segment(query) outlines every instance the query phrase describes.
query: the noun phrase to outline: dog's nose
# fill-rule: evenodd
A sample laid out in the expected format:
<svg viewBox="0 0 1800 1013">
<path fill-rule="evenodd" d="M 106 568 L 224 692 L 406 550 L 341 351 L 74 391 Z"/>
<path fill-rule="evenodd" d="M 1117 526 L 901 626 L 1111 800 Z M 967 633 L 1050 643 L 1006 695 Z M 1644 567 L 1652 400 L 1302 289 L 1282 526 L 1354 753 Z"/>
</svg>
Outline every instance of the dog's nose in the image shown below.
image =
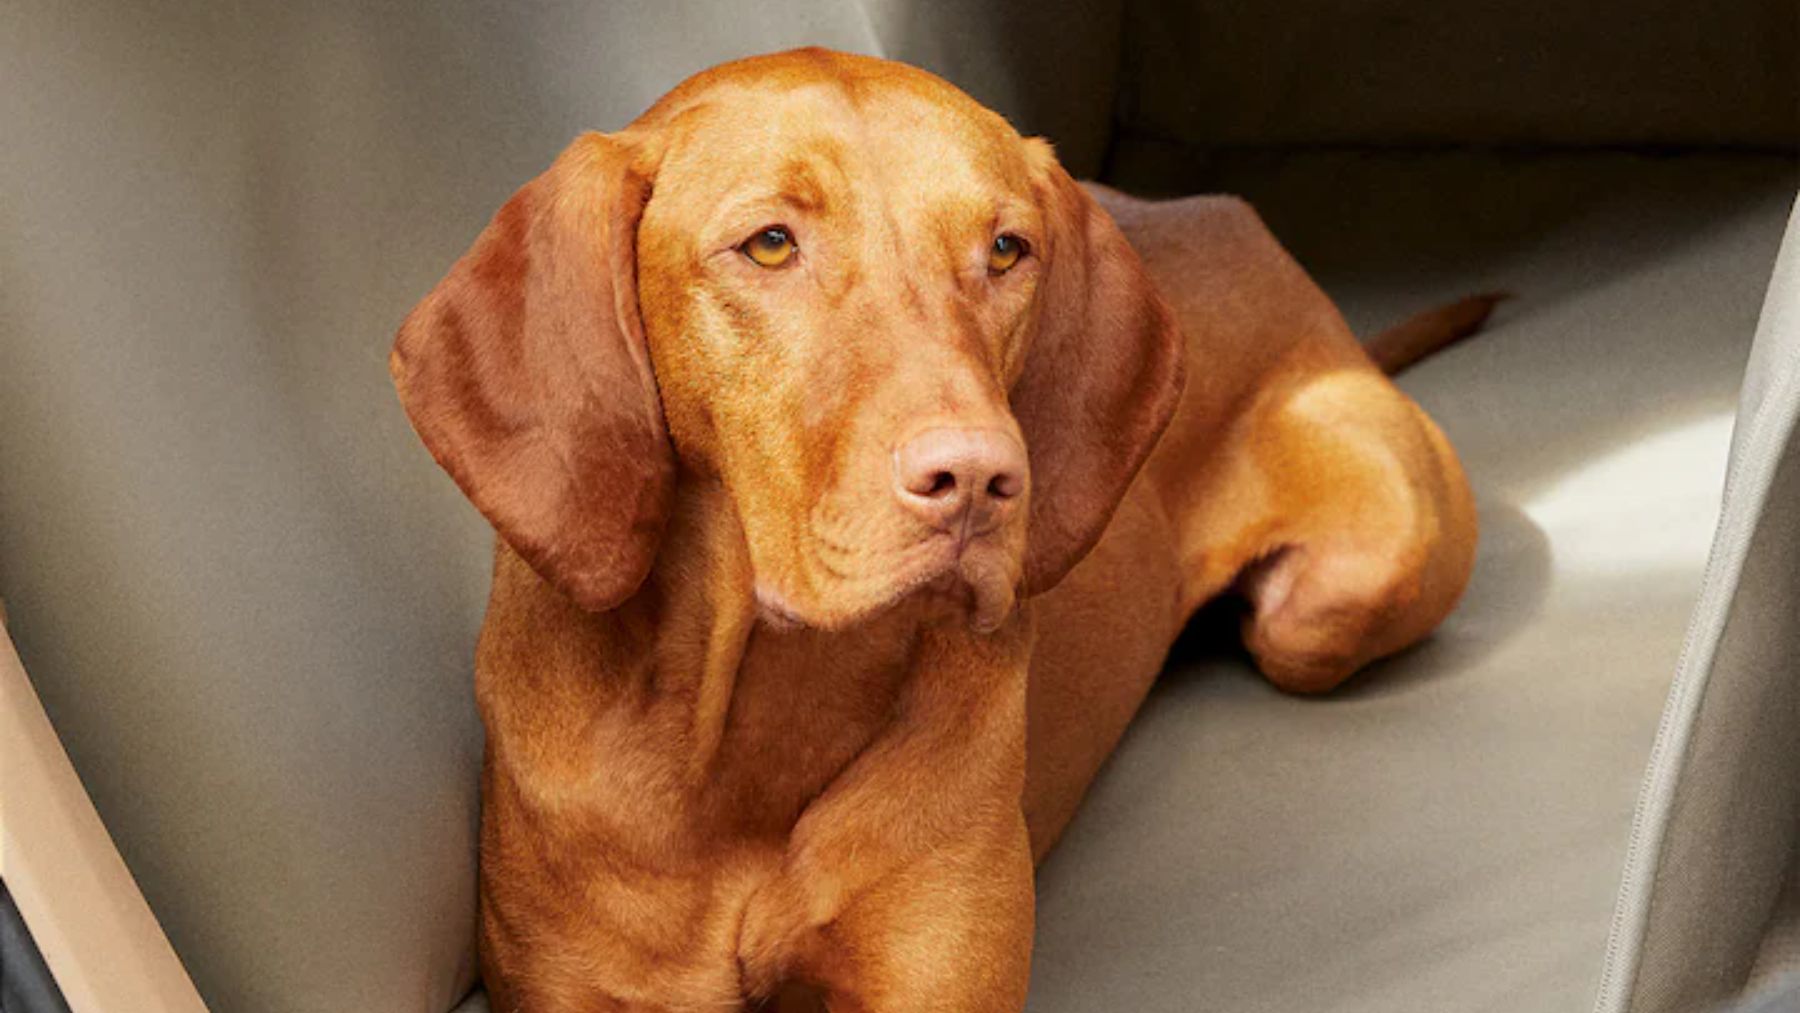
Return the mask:
<svg viewBox="0 0 1800 1013">
<path fill-rule="evenodd" d="M 987 428 L 940 428 L 924 431 L 905 443 L 896 453 L 896 494 L 904 506 L 928 523 L 945 530 L 963 529 L 972 534 L 983 532 L 1004 518 L 1026 488 L 1027 464 L 1025 452 L 1016 439 L 1002 430 Z"/>
</svg>

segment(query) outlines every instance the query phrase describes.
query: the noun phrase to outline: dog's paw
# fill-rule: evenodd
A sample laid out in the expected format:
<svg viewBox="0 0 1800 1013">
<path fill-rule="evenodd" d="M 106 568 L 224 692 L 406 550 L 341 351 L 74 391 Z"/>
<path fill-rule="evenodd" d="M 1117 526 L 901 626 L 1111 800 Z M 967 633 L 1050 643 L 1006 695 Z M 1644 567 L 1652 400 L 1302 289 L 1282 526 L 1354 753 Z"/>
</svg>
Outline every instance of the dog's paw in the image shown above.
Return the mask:
<svg viewBox="0 0 1800 1013">
<path fill-rule="evenodd" d="M 739 935 L 738 954 L 748 995 L 768 995 L 803 970 L 820 940 L 820 932 L 833 918 L 831 906 L 822 892 L 791 871 L 779 872 L 751 894 L 745 909 Z"/>
</svg>

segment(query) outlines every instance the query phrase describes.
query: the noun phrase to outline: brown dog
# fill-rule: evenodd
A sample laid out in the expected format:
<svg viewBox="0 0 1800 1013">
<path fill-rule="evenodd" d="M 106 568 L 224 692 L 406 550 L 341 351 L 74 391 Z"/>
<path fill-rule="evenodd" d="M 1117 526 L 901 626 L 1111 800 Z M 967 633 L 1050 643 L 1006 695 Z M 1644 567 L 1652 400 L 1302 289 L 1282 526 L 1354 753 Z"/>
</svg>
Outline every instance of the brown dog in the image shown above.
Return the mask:
<svg viewBox="0 0 1800 1013">
<path fill-rule="evenodd" d="M 736 1009 L 761 1003 L 862 1011 L 1019 1010 L 1024 1002 L 1033 918 L 1033 863 L 1055 840 L 1149 687 L 1172 640 L 1196 606 L 1235 587 L 1249 599 L 1246 642 L 1267 675 L 1286 689 L 1318 691 L 1426 634 L 1452 608 L 1469 574 L 1476 534 L 1471 500 L 1454 454 L 1432 422 L 1379 372 L 1321 293 L 1240 202 L 1210 197 L 1157 205 L 1074 184 L 1050 152 L 940 79 L 894 63 L 811 50 L 733 63 L 689 79 L 621 133 L 584 136 L 512 199 L 401 329 L 391 363 L 404 405 L 426 445 L 500 533 L 490 608 L 477 653 L 477 692 L 487 730 L 481 868 L 483 965 L 497 1012 Z M 1397 331 L 1396 360 L 1474 326 L 1480 304 Z"/>
</svg>

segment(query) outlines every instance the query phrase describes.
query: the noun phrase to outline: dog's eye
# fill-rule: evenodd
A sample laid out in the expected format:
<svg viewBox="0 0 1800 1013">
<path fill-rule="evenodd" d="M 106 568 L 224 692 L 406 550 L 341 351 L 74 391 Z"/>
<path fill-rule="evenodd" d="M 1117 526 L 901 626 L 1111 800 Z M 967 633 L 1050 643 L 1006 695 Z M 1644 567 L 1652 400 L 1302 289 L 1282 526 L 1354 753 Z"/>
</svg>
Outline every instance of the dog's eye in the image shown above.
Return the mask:
<svg viewBox="0 0 1800 1013">
<path fill-rule="evenodd" d="M 739 248 L 744 255 L 761 267 L 772 268 L 780 267 L 789 261 L 798 249 L 790 232 L 784 226 L 771 226 L 761 230 L 742 243 Z"/>
<path fill-rule="evenodd" d="M 1020 237 L 1010 234 L 1002 234 L 995 239 L 989 253 L 988 268 L 991 274 L 1001 274 L 1012 268 L 1022 257 L 1028 249 L 1026 242 Z"/>
</svg>

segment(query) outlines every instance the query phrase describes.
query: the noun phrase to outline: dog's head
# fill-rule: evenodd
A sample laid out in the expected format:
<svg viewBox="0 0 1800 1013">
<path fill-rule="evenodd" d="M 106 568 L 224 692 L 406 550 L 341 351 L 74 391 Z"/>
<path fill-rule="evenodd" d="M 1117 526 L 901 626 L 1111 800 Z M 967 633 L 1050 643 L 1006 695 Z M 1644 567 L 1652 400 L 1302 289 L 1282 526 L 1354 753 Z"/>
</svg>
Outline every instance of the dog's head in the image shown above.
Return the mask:
<svg viewBox="0 0 1800 1013">
<path fill-rule="evenodd" d="M 1022 138 L 1000 118 L 938 78 L 900 64 L 811 50 L 731 63 L 688 80 L 621 133 L 584 135 L 513 198 L 401 328 L 390 363 L 406 409 L 427 446 L 516 552 L 582 607 L 605 610 L 632 595 L 651 568 L 678 480 L 719 483 L 737 510 L 764 611 L 784 621 L 839 629 L 925 588 L 966 599 L 977 627 L 993 627 L 1010 612 L 1017 593 L 1048 590 L 1092 547 L 1172 412 L 1183 379 L 1180 336 L 1119 230 L 1058 165 L 1047 143 Z"/>
</svg>

